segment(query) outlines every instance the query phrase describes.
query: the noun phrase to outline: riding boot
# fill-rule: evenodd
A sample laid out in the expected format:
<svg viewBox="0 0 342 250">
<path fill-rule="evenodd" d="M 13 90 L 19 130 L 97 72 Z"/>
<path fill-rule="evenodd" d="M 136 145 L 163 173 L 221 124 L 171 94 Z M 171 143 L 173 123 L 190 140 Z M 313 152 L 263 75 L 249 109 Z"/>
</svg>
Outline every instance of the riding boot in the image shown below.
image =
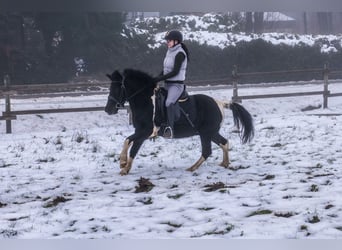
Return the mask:
<svg viewBox="0 0 342 250">
<path fill-rule="evenodd" d="M 167 123 L 168 123 L 164 130 L 164 132 L 163 137 L 165 138 L 169 138 L 169 139 L 173 138 L 173 134 L 174 130 L 173 131 L 175 119 L 176 113 L 176 106 L 175 104 L 171 104 L 171 105 L 167 107 Z"/>
</svg>

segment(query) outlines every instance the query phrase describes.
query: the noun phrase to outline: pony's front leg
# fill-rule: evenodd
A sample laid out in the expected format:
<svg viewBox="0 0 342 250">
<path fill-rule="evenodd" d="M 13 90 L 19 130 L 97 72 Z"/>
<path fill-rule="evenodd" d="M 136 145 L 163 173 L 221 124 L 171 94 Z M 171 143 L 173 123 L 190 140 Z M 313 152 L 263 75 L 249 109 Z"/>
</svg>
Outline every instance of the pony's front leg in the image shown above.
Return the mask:
<svg viewBox="0 0 342 250">
<path fill-rule="evenodd" d="M 127 175 L 129 172 L 132 166 L 133 160 L 133 158 L 129 157 L 124 167 L 121 167 L 120 175 L 123 176 L 123 175 Z"/>
<path fill-rule="evenodd" d="M 121 172 L 120 170 L 120 175 L 127 175 L 130 171 L 132 167 L 133 161 L 144 140 L 145 140 L 147 136 L 145 137 L 136 139 L 130 143 L 128 145 L 127 150 L 131 144 L 132 146 L 130 150 L 129 156 L 127 159 L 127 151 L 126 154 L 126 160 L 121 162 L 120 160 L 120 162 Z M 122 162 L 122 166 L 121 164 Z M 126 146 L 126 143 L 125 144 Z"/>
<path fill-rule="evenodd" d="M 120 155 L 120 175 L 127 175 L 129 172 L 132 166 L 133 159 L 130 156 L 128 159 L 128 151 L 130 147 L 131 147 L 133 143 L 134 145 L 133 140 L 132 142 L 129 138 L 125 140 L 124 145 L 122 151 Z"/>
<path fill-rule="evenodd" d="M 125 168 L 125 167 L 127 163 L 127 159 L 128 151 L 133 142 L 128 139 L 126 139 L 124 143 L 123 149 L 122 150 L 120 154 L 120 169 Z"/>
<path fill-rule="evenodd" d="M 152 134 L 149 136 L 149 139 L 154 140 L 156 140 L 154 139 L 158 136 L 158 132 L 160 129 L 160 127 L 158 127 L 154 126 Z"/>
</svg>

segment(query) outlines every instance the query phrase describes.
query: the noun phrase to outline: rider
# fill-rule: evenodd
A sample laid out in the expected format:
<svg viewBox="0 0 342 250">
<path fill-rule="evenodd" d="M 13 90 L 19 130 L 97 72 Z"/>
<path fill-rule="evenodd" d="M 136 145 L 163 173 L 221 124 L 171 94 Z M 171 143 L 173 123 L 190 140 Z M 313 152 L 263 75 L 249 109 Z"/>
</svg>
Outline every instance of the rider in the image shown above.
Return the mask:
<svg viewBox="0 0 342 250">
<path fill-rule="evenodd" d="M 177 30 L 172 30 L 166 33 L 165 38 L 168 48 L 164 61 L 163 66 L 163 72 L 154 80 L 157 82 L 165 80 L 165 87 L 168 91 L 167 99 L 165 104 L 167 109 L 167 125 L 164 131 L 163 137 L 168 138 L 173 138 L 173 129 L 175 118 L 175 106 L 177 101 L 185 89 L 184 83 L 186 72 L 187 67 L 187 63 L 189 60 L 189 53 L 187 48 L 183 42 L 183 36 L 181 32 Z"/>
</svg>

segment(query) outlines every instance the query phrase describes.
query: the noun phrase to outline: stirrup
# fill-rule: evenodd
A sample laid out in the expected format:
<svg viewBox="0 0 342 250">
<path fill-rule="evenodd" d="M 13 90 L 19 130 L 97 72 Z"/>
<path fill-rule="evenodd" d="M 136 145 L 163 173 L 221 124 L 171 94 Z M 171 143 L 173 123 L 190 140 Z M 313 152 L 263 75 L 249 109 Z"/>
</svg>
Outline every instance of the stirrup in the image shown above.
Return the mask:
<svg viewBox="0 0 342 250">
<path fill-rule="evenodd" d="M 173 137 L 173 131 L 171 127 L 169 126 L 167 126 L 164 130 L 163 137 L 168 139 L 172 139 Z"/>
</svg>

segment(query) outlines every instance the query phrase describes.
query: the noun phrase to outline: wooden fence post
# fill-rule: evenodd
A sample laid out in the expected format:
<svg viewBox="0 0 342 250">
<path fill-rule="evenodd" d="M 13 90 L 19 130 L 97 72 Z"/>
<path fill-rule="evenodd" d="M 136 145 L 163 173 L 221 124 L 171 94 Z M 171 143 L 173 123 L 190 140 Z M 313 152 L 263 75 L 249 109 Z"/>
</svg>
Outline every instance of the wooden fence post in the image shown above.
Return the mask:
<svg viewBox="0 0 342 250">
<path fill-rule="evenodd" d="M 329 83 L 328 81 L 329 77 L 329 68 L 327 62 L 325 65 L 324 63 L 323 77 L 324 81 L 324 85 L 323 102 L 323 107 L 324 109 L 328 107 L 328 103 L 329 91 L 328 87 Z"/>
<path fill-rule="evenodd" d="M 129 115 L 129 125 L 132 125 L 133 123 L 132 112 L 130 106 L 129 106 L 127 110 L 127 111 Z"/>
<path fill-rule="evenodd" d="M 10 95 L 8 92 L 5 94 L 5 116 L 7 116 L 6 123 L 6 133 L 8 134 L 12 133 L 12 126 L 10 117 L 11 107 L 10 99 Z M 4 85 L 7 90 L 8 91 L 8 90 L 10 83 L 10 76 L 7 74 L 6 74 L 3 79 Z"/>
<path fill-rule="evenodd" d="M 232 101 L 234 102 L 240 102 L 242 101 L 238 99 L 238 82 L 237 67 L 235 64 L 232 72 L 233 91 Z"/>
</svg>

